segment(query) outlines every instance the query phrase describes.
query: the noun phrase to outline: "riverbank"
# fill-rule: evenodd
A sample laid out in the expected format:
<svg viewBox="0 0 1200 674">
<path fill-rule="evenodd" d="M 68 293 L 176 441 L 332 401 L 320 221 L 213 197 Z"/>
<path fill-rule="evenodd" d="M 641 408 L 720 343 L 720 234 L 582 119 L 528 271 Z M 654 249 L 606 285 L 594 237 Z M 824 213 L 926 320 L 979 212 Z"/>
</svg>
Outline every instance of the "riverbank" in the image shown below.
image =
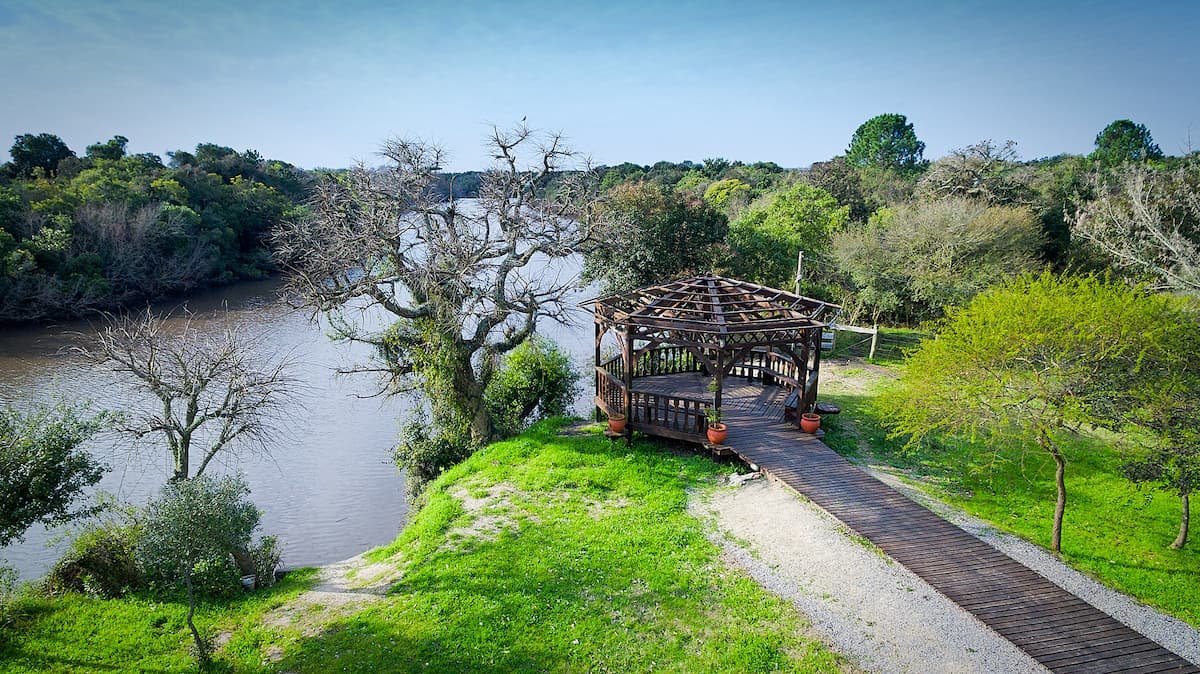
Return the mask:
<svg viewBox="0 0 1200 674">
<path fill-rule="evenodd" d="M 706 525 L 688 511 L 689 492 L 712 489 L 731 469 L 690 453 L 674 454 L 649 441 L 629 447 L 607 441 L 596 430 L 559 435 L 555 423 L 544 423 L 517 438 L 490 446 L 430 484 L 424 505 L 396 540 L 334 570 L 299 572 L 271 591 L 205 607 L 200 616 L 201 627 L 219 636 L 218 667 L 231 671 L 665 671 L 812 672 L 852 671 L 851 667 L 812 634 L 806 619 L 792 606 L 722 561 L 719 548 L 706 538 Z M 18 623 L 0 650 L 0 672 L 60 672 L 107 668 L 189 671 L 183 604 L 135 597 L 106 601 L 73 596 L 51 600 L 25 600 Z"/>
</svg>

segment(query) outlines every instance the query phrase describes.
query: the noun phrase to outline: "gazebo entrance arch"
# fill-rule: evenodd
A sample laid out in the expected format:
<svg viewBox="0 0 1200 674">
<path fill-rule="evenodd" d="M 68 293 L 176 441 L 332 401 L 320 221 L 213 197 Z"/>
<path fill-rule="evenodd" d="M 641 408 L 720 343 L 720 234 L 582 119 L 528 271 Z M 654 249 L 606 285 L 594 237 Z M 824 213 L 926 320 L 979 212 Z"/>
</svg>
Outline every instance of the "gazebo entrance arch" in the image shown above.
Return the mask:
<svg viewBox="0 0 1200 674">
<path fill-rule="evenodd" d="M 765 387 L 782 387 L 787 394 L 786 409 L 798 415 L 815 408 L 821 355 L 821 335 L 838 310 L 838 306 L 788 292 L 730 278 L 708 274 L 594 299 L 583 304 L 593 306 L 595 329 L 595 405 L 606 414 L 625 413 L 628 430 L 704 443 L 707 413 L 712 409 L 723 410 L 728 382 L 738 377 Z M 600 345 L 609 332 L 618 337 L 619 353 L 605 360 Z"/>
</svg>

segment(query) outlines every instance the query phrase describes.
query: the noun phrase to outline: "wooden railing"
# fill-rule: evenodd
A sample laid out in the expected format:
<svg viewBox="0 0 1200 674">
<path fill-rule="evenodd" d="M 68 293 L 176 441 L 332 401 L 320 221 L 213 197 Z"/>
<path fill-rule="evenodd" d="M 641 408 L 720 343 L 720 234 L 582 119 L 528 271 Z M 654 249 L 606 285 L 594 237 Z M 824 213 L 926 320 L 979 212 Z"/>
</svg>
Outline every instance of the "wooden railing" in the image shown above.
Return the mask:
<svg viewBox="0 0 1200 674">
<path fill-rule="evenodd" d="M 607 413 L 625 413 L 630 428 L 683 440 L 703 442 L 707 423 L 706 415 L 713 405 L 711 399 L 632 390 L 630 409 L 625 411 L 624 363 L 619 355 L 601 363 L 595 368 L 596 386 L 595 405 Z M 812 376 L 802 378 L 805 368 L 800 367 L 788 355 L 769 349 L 756 349 L 746 354 L 730 371 L 728 376 L 762 380 L 764 384 L 781 386 L 789 391 L 800 389 L 804 400 L 812 381 Z M 634 365 L 633 378 L 704 371 L 704 365 L 685 347 L 664 346 L 649 349 L 641 353 Z"/>
<path fill-rule="evenodd" d="M 712 406 L 711 402 L 701 400 L 655 393 L 633 391 L 631 411 L 626 420 L 635 430 L 651 429 L 652 433 L 683 440 L 703 442 L 706 432 L 707 421 L 706 416 L 707 412 Z"/>
</svg>

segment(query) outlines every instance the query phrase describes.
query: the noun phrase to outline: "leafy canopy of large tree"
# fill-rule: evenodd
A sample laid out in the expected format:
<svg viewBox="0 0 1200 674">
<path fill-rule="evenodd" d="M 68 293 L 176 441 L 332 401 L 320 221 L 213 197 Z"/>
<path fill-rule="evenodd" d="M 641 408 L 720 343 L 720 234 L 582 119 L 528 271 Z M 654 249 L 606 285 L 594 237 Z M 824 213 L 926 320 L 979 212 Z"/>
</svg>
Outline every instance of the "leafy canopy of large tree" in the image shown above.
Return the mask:
<svg viewBox="0 0 1200 674">
<path fill-rule="evenodd" d="M 903 173 L 919 171 L 925 164 L 922 156 L 926 145 L 919 140 L 911 123 L 902 114 L 888 113 L 875 116 L 858 127 L 852 136 L 845 158 L 853 166 L 887 168 Z"/>
<path fill-rule="evenodd" d="M 729 242 L 732 252 L 727 264 L 735 276 L 777 288 L 793 289 L 798 253 L 803 249 L 807 265 L 821 265 L 821 257 L 827 252 L 831 236 L 847 224 L 850 207 L 839 205 L 837 200 L 823 189 L 804 183 L 797 184 L 772 196 L 765 203 L 753 205 L 729 226 Z"/>
<path fill-rule="evenodd" d="M 1065 473 L 1068 458 L 1064 439 L 1097 427 L 1111 427 L 1124 418 L 1140 396 L 1162 373 L 1151 365 L 1179 318 L 1171 299 L 1094 277 L 1060 277 L 1047 273 L 1003 283 L 977 296 L 967 306 L 949 311 L 935 338 L 924 341 L 907 361 L 897 386 L 880 399 L 893 432 L 916 441 L 944 434 L 983 441 L 993 452 L 1009 446 L 1035 446 L 1055 460 L 1057 497 L 1051 536 L 1051 549 L 1060 552 L 1063 517 L 1067 501 Z"/>
<path fill-rule="evenodd" d="M 1090 158 L 1110 166 L 1132 161 L 1143 161 L 1151 159 L 1160 159 L 1164 156 L 1158 145 L 1154 143 L 1151 133 L 1145 125 L 1126 119 L 1114 120 L 1095 137 L 1095 149 Z"/>
<path fill-rule="evenodd" d="M 584 280 L 601 280 L 606 292 L 618 292 L 691 274 L 711 271 L 716 250 L 724 241 L 728 228 L 726 218 L 706 201 L 689 197 L 651 182 L 638 182 L 618 185 L 606 193 L 604 225 L 597 230 L 594 243 L 585 254 Z"/>
<path fill-rule="evenodd" d="M 11 162 L 10 171 L 17 176 L 28 177 L 33 175 L 35 169 L 42 169 L 46 175 L 53 175 L 57 170 L 59 162 L 75 154 L 58 135 L 46 133 L 35 134 L 23 134 L 15 136 L 13 144 L 10 149 Z"/>
<path fill-rule="evenodd" d="M 53 408 L 46 407 L 24 414 L 10 408 L 0 408 L 0 548 L 21 539 L 29 527 L 36 523 L 51 525 L 60 524 L 90 513 L 89 509 L 77 510 L 72 506 L 84 490 L 99 481 L 106 468 L 81 446 L 100 428 L 101 419 L 85 417 L 72 408 L 61 405 Z"/>
</svg>

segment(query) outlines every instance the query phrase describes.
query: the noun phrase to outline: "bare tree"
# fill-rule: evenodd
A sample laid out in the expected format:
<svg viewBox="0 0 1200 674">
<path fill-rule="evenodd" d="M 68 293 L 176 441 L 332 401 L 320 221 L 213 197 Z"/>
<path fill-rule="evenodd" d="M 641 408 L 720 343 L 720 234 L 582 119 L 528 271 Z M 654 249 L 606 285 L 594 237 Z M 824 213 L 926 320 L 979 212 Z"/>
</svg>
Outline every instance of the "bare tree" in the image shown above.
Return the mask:
<svg viewBox="0 0 1200 674">
<path fill-rule="evenodd" d="M 1073 234 L 1089 242 L 1119 268 L 1143 278 L 1149 278 L 1156 289 L 1172 289 L 1195 294 L 1200 292 L 1200 160 L 1194 159 L 1174 171 L 1157 170 L 1140 163 L 1128 163 L 1111 175 L 1094 174 L 1091 179 L 1095 198 L 1080 205 L 1071 223 Z"/>
<path fill-rule="evenodd" d="M 421 386 L 435 407 L 449 405 L 469 428 L 473 441 L 486 442 L 495 436 L 483 394 L 500 356 L 532 336 L 540 320 L 567 321 L 566 296 L 577 283 L 574 273 L 566 279 L 553 271 L 553 260 L 571 256 L 589 237 L 598 199 L 596 175 L 579 164 L 560 134 L 537 134 L 523 123 L 508 132 L 494 128 L 486 143 L 495 163 L 483 176 L 477 202 L 467 203 L 437 191 L 437 178 L 446 156 L 440 147 L 420 141 L 399 139 L 386 142 L 381 151 L 387 166 L 376 169 L 360 164 L 342 176 L 328 178 L 315 187 L 311 217 L 283 224 L 273 234 L 297 304 L 315 313 L 332 312 L 340 316 L 341 338 L 374 344 L 383 362 L 367 368 L 384 373 L 393 390 Z M 380 306 L 396 320 L 387 330 L 372 331 L 350 317 L 346 309 Z"/>
<path fill-rule="evenodd" d="M 278 424 L 282 403 L 298 391 L 298 382 L 288 374 L 290 363 L 286 356 L 261 357 L 233 327 L 212 335 L 197 329 L 189 315 L 179 325 L 149 310 L 140 314 L 111 318 L 92 345 L 74 347 L 75 352 L 119 375 L 126 384 L 150 396 L 154 403 L 128 413 L 120 428 L 138 441 L 154 435 L 164 440 L 174 463 L 172 482 L 201 475 L 218 455 L 250 449 L 266 449 L 279 430 Z"/>
<path fill-rule="evenodd" d="M 1004 205 L 1028 205 L 1032 203 L 1032 193 L 1013 173 L 1020 166 L 1017 162 L 1016 142 L 1010 140 L 999 146 L 990 140 L 984 140 L 967 147 L 953 150 L 946 157 L 935 162 L 920 180 L 917 193 L 928 199 L 939 199 L 949 197 L 963 197 L 981 200 L 989 204 Z"/>
</svg>

